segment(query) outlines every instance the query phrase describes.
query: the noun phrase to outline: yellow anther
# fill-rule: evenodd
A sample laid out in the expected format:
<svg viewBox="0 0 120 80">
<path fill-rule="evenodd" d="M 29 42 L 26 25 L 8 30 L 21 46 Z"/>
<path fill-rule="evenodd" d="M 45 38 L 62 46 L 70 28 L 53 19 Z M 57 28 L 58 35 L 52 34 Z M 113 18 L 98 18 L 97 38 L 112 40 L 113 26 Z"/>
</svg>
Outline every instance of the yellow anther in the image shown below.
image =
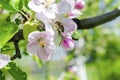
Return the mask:
<svg viewBox="0 0 120 80">
<path fill-rule="evenodd" d="M 47 8 L 55 1 L 53 0 L 46 0 L 45 3 L 45 7 Z"/>
<path fill-rule="evenodd" d="M 41 48 L 45 47 L 45 43 L 43 42 L 39 42 L 40 47 L 43 47 Z"/>
<path fill-rule="evenodd" d="M 63 16 L 67 18 L 68 17 L 70 16 L 67 14 L 63 14 Z"/>
<path fill-rule="evenodd" d="M 38 39 L 37 41 L 40 46 L 41 47 L 43 47 L 41 48 L 45 47 L 45 43 L 43 38 Z"/>
</svg>

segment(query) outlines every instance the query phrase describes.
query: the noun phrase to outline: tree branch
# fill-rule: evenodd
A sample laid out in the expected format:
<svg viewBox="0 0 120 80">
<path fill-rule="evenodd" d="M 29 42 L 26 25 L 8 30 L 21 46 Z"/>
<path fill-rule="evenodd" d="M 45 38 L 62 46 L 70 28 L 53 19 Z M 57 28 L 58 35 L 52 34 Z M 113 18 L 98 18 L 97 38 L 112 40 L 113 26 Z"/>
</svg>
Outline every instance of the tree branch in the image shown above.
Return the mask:
<svg viewBox="0 0 120 80">
<path fill-rule="evenodd" d="M 120 16 L 120 9 L 116 9 L 112 11 L 102 15 L 90 18 L 83 19 L 81 20 L 74 18 L 73 21 L 76 22 L 76 23 L 78 27 L 78 29 L 88 29 L 93 28 L 99 25 L 103 24 L 112 20 L 113 20 L 119 16 Z"/>
<path fill-rule="evenodd" d="M 8 41 L 10 42 L 14 42 L 15 52 L 15 56 L 14 54 L 11 58 L 11 60 L 13 60 L 17 58 L 21 58 L 21 55 L 18 43 L 19 43 L 20 40 L 25 39 L 23 38 L 23 34 L 22 30 L 20 30 Z"/>
<path fill-rule="evenodd" d="M 14 41 L 15 51 L 16 51 L 15 56 L 14 54 L 11 58 L 11 60 L 13 60 L 17 58 L 21 58 L 20 50 L 19 47 L 18 42 L 20 41 Z"/>
</svg>

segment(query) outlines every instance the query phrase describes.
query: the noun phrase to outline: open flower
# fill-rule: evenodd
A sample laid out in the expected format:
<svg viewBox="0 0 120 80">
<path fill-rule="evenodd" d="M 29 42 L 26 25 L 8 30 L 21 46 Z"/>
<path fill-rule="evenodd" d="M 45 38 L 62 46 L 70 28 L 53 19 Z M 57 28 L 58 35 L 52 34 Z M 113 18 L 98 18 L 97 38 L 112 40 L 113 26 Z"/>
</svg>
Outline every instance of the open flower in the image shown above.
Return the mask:
<svg viewBox="0 0 120 80">
<path fill-rule="evenodd" d="M 72 36 L 73 33 L 75 33 L 73 32 L 77 30 L 77 26 L 75 22 L 72 20 L 68 18 L 63 18 L 61 19 L 60 20 L 60 21 L 64 28 L 64 32 L 63 30 L 62 35 L 63 37 Z"/>
<path fill-rule="evenodd" d="M 1 54 L 0 55 L 0 69 L 4 67 L 8 64 L 10 60 L 10 56 L 9 55 Z"/>
<path fill-rule="evenodd" d="M 36 55 L 41 59 L 44 60 L 48 60 L 55 49 L 55 46 L 53 41 L 54 37 L 49 33 L 51 32 L 45 31 L 41 32 L 37 31 L 33 31 L 35 32 L 30 33 L 28 37 L 28 41 L 29 41 L 27 48 L 28 53 L 31 55 L 35 54 Z"/>
<path fill-rule="evenodd" d="M 29 1 L 28 5 L 30 9 L 31 9 L 36 12 L 36 17 L 42 21 L 44 23 L 45 23 L 47 19 L 55 19 L 56 17 L 56 7 L 57 5 L 54 0 L 33 0 Z M 44 18 L 46 19 L 41 19 Z"/>
<path fill-rule="evenodd" d="M 69 17 L 69 13 L 71 12 L 72 8 L 71 4 L 70 3 L 69 4 L 67 0 L 61 0 L 61 2 L 57 5 L 58 9 L 57 8 L 58 12 L 58 13 L 54 22 L 55 22 L 55 25 L 57 22 L 58 27 L 64 30 L 60 30 L 62 31 L 61 34 L 63 37 L 72 36 L 73 33 L 76 29 L 77 31 L 77 26 L 75 22 L 70 18 Z M 60 6 L 64 6 L 64 10 L 62 7 Z M 69 1 L 69 2 L 70 2 L 71 1 Z"/>
<path fill-rule="evenodd" d="M 75 44 L 73 40 L 71 39 L 73 38 L 64 38 L 63 37 L 62 42 L 61 44 L 63 48 L 67 50 L 71 50 L 75 48 Z"/>
</svg>

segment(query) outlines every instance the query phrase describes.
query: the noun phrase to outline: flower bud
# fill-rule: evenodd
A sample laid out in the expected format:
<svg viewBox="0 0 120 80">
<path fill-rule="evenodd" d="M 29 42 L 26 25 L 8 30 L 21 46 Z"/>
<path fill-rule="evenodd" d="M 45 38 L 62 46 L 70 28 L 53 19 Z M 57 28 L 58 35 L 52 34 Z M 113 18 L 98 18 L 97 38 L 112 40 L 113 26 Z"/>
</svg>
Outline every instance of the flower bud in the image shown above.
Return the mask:
<svg viewBox="0 0 120 80">
<path fill-rule="evenodd" d="M 75 4 L 75 9 L 81 10 L 80 9 L 84 8 L 85 4 L 83 0 L 77 0 Z"/>
<path fill-rule="evenodd" d="M 61 44 L 63 48 L 67 49 L 65 50 L 70 50 L 74 49 L 75 45 L 73 40 L 70 38 L 63 38 L 62 43 L 63 44 Z"/>
</svg>

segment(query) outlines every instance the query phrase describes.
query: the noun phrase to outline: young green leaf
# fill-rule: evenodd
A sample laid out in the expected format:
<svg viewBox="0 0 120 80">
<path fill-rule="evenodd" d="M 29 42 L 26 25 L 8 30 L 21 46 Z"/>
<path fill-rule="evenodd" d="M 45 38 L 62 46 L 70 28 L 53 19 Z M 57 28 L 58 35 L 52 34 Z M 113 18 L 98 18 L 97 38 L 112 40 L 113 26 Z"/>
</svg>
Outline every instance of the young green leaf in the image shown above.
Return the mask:
<svg viewBox="0 0 120 80">
<path fill-rule="evenodd" d="M 33 59 L 38 65 L 40 69 L 43 65 L 43 63 L 38 56 L 33 56 Z"/>
<path fill-rule="evenodd" d="M 11 12 L 16 12 L 20 11 L 23 7 L 23 0 L 0 0 L 0 4 L 1 4 L 3 8 Z"/>
<path fill-rule="evenodd" d="M 5 80 L 5 77 L 2 71 L 0 69 L 0 80 Z"/>
<path fill-rule="evenodd" d="M 33 31 L 37 30 L 37 24 L 35 24 L 32 22 L 29 21 L 25 23 L 23 30 L 23 35 L 26 41 L 28 41 L 28 37 L 29 33 L 33 32 Z"/>
<path fill-rule="evenodd" d="M 16 64 L 17 63 L 11 62 L 10 62 L 7 67 L 8 67 L 7 70 L 13 77 L 15 80 L 27 80 L 27 74 L 20 69 Z"/>
<path fill-rule="evenodd" d="M 18 26 L 16 24 L 9 22 L 4 21 L 0 21 L 0 48 L 2 48 L 14 35 L 18 30 Z"/>
</svg>

